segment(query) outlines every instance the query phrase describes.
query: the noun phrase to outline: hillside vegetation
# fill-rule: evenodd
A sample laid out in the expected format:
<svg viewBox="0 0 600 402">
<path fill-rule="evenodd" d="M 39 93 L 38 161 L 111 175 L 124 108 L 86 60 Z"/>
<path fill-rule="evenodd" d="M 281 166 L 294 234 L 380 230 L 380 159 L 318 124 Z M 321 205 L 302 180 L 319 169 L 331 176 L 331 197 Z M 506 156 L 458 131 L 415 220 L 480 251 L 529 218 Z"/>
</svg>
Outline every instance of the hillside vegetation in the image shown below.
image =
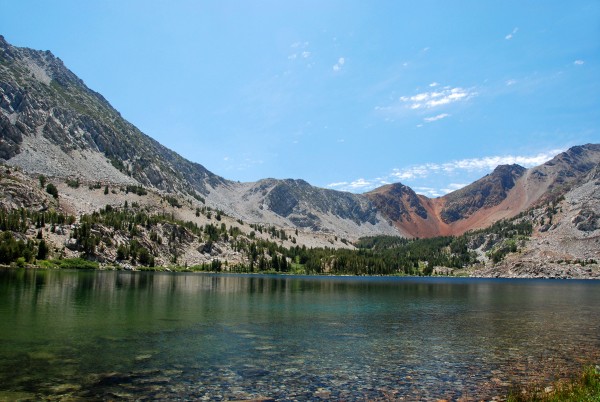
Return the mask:
<svg viewBox="0 0 600 402">
<path fill-rule="evenodd" d="M 509 220 L 502 220 L 485 229 L 469 232 L 459 236 L 448 236 L 420 239 L 409 239 L 396 236 L 368 236 L 353 242 L 330 234 L 325 246 L 316 245 L 307 247 L 306 234 L 295 229 L 281 229 L 276 226 L 245 222 L 203 205 L 196 200 L 186 200 L 139 186 L 108 187 L 93 183 L 54 182 L 40 175 L 37 180 L 17 170 L 5 167 L 1 178 L 4 190 L 0 210 L 0 264 L 23 266 L 104 268 L 115 269 L 161 269 L 224 272 L 267 272 L 348 275 L 468 275 L 487 265 L 502 263 L 506 257 L 523 251 L 534 232 L 534 226 L 545 228 L 558 212 L 559 201 L 548 204 L 544 216 L 536 216 L 533 210 Z M 73 194 L 107 198 L 107 204 L 103 207 L 76 215 L 68 213 Z M 588 260 L 577 263 L 594 265 L 596 261 Z"/>
</svg>

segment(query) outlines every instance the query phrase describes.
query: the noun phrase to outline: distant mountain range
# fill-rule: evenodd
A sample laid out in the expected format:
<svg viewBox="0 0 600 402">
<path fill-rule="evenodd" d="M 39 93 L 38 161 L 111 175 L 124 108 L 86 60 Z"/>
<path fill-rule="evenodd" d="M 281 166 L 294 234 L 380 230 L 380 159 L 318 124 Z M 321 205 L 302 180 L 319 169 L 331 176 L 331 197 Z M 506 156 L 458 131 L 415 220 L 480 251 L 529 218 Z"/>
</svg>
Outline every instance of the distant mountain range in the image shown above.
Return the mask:
<svg viewBox="0 0 600 402">
<path fill-rule="evenodd" d="M 376 204 L 378 209 L 395 225 L 402 234 L 413 237 L 429 237 L 441 235 L 457 235 L 473 229 L 484 228 L 501 219 L 512 218 L 534 206 L 557 198 L 573 188 L 589 180 L 589 175 L 600 163 L 600 143 L 574 147 L 559 155 L 542 165 L 529 169 L 516 165 L 500 165 L 493 172 L 465 187 L 439 198 L 430 199 L 424 196 L 415 194 L 413 190 L 401 184 L 394 184 L 382 187 L 365 195 Z"/>
<path fill-rule="evenodd" d="M 428 198 L 399 183 L 387 185 L 364 194 L 354 194 L 315 187 L 302 180 L 284 180 L 266 179 L 253 183 L 241 183 L 228 180 L 209 171 L 200 164 L 189 161 L 158 143 L 128 122 L 99 94 L 90 89 L 57 58 L 50 52 L 13 47 L 0 36 L 0 159 L 27 172 L 55 178 L 78 178 L 83 181 L 115 185 L 140 185 L 170 194 L 200 205 L 206 204 L 245 221 L 335 234 L 352 239 L 363 236 L 383 234 L 410 237 L 428 237 L 460 234 L 470 230 L 486 227 L 500 219 L 513 217 L 541 203 L 550 201 L 592 180 L 600 162 L 600 143 L 574 147 L 542 165 L 529 169 L 516 165 L 500 165 L 490 174 L 463 188 L 439 198 Z"/>
</svg>

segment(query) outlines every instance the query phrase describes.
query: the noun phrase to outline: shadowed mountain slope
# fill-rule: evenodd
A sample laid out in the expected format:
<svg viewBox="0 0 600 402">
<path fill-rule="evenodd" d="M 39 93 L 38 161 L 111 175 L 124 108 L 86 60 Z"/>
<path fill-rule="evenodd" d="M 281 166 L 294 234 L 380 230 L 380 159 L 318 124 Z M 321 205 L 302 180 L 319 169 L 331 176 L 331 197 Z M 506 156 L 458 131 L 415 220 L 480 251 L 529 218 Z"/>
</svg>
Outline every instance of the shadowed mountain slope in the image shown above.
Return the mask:
<svg viewBox="0 0 600 402">
<path fill-rule="evenodd" d="M 450 223 L 467 218 L 477 211 L 484 208 L 487 209 L 498 205 L 506 198 L 509 192 L 515 185 L 517 180 L 523 175 L 526 170 L 524 167 L 517 165 L 501 165 L 494 169 L 494 171 L 481 179 L 463 188 L 448 194 L 444 198 L 444 207 L 441 212 L 441 218 L 445 223 Z"/>
<path fill-rule="evenodd" d="M 211 188 L 226 181 L 198 164 L 188 161 L 144 134 L 126 120 L 99 94 L 91 90 L 56 57 L 50 52 L 13 47 L 0 36 L 0 133 L 2 137 L 0 148 L 0 157 L 31 172 L 57 176 L 80 176 L 85 179 L 127 183 L 135 182 L 162 190 L 192 195 L 196 192 L 206 195 Z"/>
</svg>

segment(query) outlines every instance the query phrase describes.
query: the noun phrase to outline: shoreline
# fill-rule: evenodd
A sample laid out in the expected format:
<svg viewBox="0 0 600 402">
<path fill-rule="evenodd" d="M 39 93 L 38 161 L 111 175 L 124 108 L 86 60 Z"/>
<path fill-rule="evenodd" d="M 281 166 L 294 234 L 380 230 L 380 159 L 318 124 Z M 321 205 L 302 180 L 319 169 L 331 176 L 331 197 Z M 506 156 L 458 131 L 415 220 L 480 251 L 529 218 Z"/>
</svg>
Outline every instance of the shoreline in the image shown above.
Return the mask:
<svg viewBox="0 0 600 402">
<path fill-rule="evenodd" d="M 70 264 L 66 267 L 60 266 L 59 261 L 77 261 L 81 259 L 65 259 L 63 260 L 44 260 L 48 262 L 42 265 L 36 264 L 27 264 L 23 266 L 0 264 L 0 269 L 50 270 L 97 271 L 151 272 L 164 273 L 189 273 L 223 275 L 267 275 L 287 277 L 298 276 L 325 277 L 356 278 L 426 278 L 471 279 L 517 279 L 550 280 L 556 281 L 565 280 L 583 280 L 587 281 L 600 280 L 600 277 L 589 276 L 585 277 L 569 276 L 533 276 L 529 275 L 525 276 L 473 275 L 466 275 L 462 273 L 455 275 L 406 275 L 402 274 L 384 275 L 363 275 L 341 274 L 290 272 L 267 271 L 255 272 L 236 271 L 226 270 L 216 271 L 173 266 L 167 267 L 155 267 L 111 265 L 103 265 L 99 263 L 91 261 L 87 261 L 88 264 L 99 264 L 95 266 L 78 267 Z"/>
</svg>

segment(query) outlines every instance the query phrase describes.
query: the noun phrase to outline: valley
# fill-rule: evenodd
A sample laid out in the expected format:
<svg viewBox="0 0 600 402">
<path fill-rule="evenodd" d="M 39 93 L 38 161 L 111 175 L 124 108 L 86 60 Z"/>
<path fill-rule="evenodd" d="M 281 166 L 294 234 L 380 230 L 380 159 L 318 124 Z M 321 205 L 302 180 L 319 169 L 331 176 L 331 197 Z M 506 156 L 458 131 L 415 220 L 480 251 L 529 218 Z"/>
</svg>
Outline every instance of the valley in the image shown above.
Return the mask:
<svg viewBox="0 0 600 402">
<path fill-rule="evenodd" d="M 0 37 L 0 157 L 3 163 L 0 196 L 8 245 L 30 250 L 18 263 L 36 265 L 41 241 L 50 246 L 42 259 L 84 258 L 105 267 L 139 269 L 150 265 L 167 269 L 198 267 L 203 270 L 254 272 L 277 271 L 304 273 L 401 274 L 419 275 L 437 273 L 481 276 L 583 278 L 600 277 L 600 174 L 600 143 L 575 146 L 538 167 L 526 169 L 518 165 L 503 165 L 468 186 L 438 198 L 428 198 L 400 183 L 390 184 L 361 195 L 316 187 L 303 180 L 264 179 L 253 183 L 240 183 L 225 179 L 167 149 L 125 120 L 102 96 L 90 89 L 52 53 L 14 47 Z M 397 244 L 421 244 L 431 252 L 398 267 L 383 260 L 390 258 L 402 259 Z M 527 234 L 513 233 L 506 238 L 492 230 L 497 225 L 528 225 Z M 62 213 L 69 223 L 42 224 L 39 220 Z M 452 237 L 430 250 L 430 239 Z M 361 239 L 372 239 L 370 248 L 360 247 Z M 56 187 L 57 198 L 47 192 L 49 183 Z M 9 254 L 2 263 L 18 264 Z M 7 222 L 18 217 L 19 223 L 12 226 Z"/>
</svg>

